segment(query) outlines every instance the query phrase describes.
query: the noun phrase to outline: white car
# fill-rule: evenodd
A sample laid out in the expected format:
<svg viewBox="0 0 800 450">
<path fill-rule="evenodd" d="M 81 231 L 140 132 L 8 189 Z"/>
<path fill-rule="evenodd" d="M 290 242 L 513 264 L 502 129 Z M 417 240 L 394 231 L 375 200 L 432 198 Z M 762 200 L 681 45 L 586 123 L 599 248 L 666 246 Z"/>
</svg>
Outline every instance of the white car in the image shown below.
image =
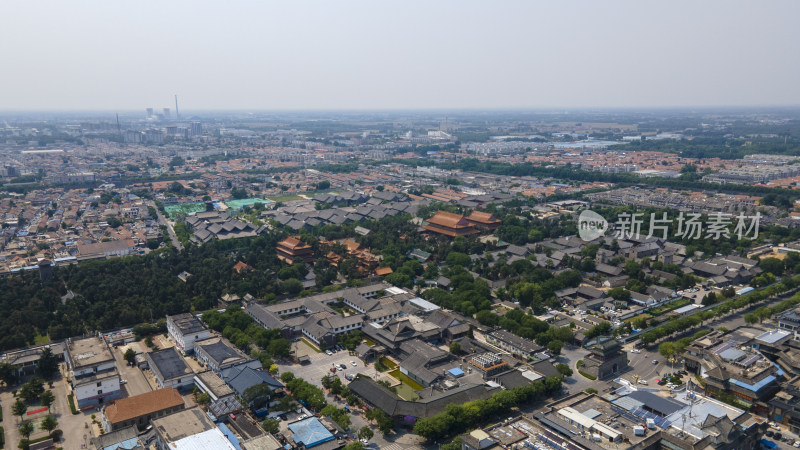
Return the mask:
<svg viewBox="0 0 800 450">
<path fill-rule="evenodd" d="M 350 362 L 352 366 L 357 367 L 357 363 L 354 361 L 352 361 Z"/>
<path fill-rule="evenodd" d="M 334 354 L 330 351 L 332 350 L 327 350 L 325 351 L 326 355 L 331 356 Z"/>
<path fill-rule="evenodd" d="M 639 380 L 638 383 L 642 385 L 648 385 L 648 382 L 645 380 Z"/>
<path fill-rule="evenodd" d="M 631 352 L 632 353 L 638 354 L 641 353 L 641 350 L 637 349 L 632 349 Z"/>
</svg>

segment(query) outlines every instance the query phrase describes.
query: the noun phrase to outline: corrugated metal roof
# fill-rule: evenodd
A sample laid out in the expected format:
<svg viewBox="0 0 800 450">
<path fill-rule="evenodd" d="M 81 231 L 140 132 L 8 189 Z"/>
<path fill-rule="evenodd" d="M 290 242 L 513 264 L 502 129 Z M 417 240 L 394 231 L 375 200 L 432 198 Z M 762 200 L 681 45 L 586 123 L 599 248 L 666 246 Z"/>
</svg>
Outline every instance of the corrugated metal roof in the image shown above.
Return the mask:
<svg viewBox="0 0 800 450">
<path fill-rule="evenodd" d="M 772 375 L 766 377 L 758 382 L 754 384 L 749 384 L 732 378 L 728 381 L 733 384 L 750 390 L 756 392 L 768 384 L 776 380 L 776 377 Z"/>
<path fill-rule="evenodd" d="M 204 432 L 189 436 L 169 444 L 169 449 L 180 450 L 237 450 L 218 428 L 214 428 Z"/>
</svg>

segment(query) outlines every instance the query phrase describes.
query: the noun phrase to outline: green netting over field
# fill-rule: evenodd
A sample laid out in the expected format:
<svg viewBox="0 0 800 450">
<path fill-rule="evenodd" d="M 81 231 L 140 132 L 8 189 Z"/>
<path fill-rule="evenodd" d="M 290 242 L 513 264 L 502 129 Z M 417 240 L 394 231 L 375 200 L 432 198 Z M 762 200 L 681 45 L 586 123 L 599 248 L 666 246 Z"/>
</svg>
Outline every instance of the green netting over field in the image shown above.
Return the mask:
<svg viewBox="0 0 800 450">
<path fill-rule="evenodd" d="M 256 203 L 261 203 L 265 205 L 271 203 L 275 203 L 271 200 L 259 198 L 248 198 L 246 199 L 229 200 L 224 202 L 226 205 L 232 209 L 237 210 L 246 206 L 250 206 Z"/>
<path fill-rule="evenodd" d="M 165 206 L 164 208 L 171 219 L 175 219 L 179 215 L 185 216 L 193 212 L 198 212 L 205 211 L 205 204 L 202 202 L 196 202 L 192 203 L 188 203 L 175 205 Z"/>
</svg>

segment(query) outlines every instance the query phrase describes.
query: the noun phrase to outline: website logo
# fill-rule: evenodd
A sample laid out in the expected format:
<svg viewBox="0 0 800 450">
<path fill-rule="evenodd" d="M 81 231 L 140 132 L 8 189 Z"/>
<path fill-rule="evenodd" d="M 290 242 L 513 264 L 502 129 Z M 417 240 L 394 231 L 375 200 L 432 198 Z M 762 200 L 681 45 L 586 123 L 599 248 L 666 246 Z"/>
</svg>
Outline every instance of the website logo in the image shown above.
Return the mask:
<svg viewBox="0 0 800 450">
<path fill-rule="evenodd" d="M 578 221 L 578 233 L 580 238 L 585 241 L 592 241 L 605 235 L 605 234 L 608 229 L 608 222 L 599 214 L 593 211 L 585 210 L 580 215 Z"/>
</svg>

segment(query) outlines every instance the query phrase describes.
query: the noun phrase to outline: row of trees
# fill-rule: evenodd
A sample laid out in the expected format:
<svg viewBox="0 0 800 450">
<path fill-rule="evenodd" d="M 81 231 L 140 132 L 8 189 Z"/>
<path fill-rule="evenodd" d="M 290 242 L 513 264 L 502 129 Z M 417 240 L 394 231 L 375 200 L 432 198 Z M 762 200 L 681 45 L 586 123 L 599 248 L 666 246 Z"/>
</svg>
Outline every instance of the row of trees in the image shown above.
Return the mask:
<svg viewBox="0 0 800 450">
<path fill-rule="evenodd" d="M 549 377 L 543 380 L 537 380 L 528 385 L 498 392 L 488 399 L 473 401 L 462 404 L 450 404 L 446 406 L 445 411 L 432 417 L 419 419 L 414 427 L 414 433 L 419 435 L 429 440 L 435 440 L 461 433 L 480 424 L 498 414 L 509 410 L 515 407 L 552 395 L 560 390 L 563 379 L 561 375 Z"/>
<path fill-rule="evenodd" d="M 696 313 L 689 316 L 673 319 L 660 326 L 641 335 L 641 344 L 648 345 L 672 334 L 686 330 L 714 317 L 720 317 L 737 310 L 762 302 L 768 298 L 788 291 L 800 286 L 800 275 L 790 278 L 786 277 L 780 282 L 761 290 L 754 291 L 736 298 L 730 299 L 708 310 Z M 781 302 L 769 309 L 769 315 L 788 309 L 800 303 L 800 294 L 796 294 L 790 298 Z"/>
</svg>

